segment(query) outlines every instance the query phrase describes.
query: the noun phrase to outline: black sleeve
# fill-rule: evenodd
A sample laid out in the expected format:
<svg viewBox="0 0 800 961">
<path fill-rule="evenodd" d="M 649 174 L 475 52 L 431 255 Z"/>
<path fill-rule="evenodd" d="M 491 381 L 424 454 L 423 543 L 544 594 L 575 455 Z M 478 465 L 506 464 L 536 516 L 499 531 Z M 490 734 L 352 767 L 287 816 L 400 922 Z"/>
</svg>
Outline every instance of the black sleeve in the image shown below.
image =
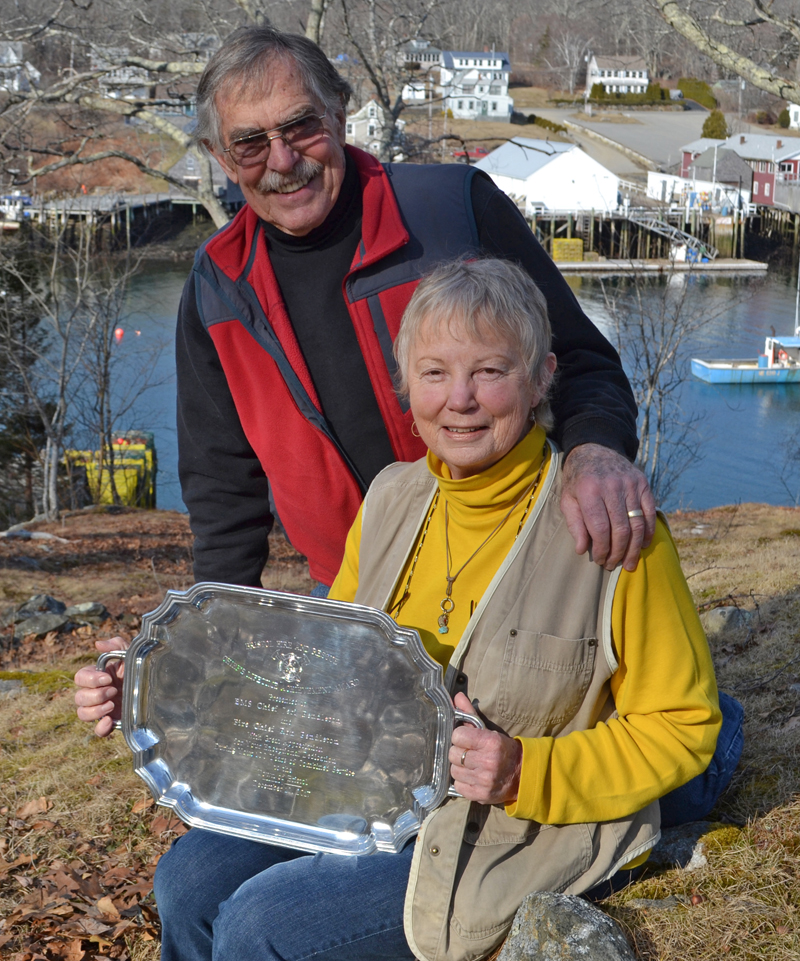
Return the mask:
<svg viewBox="0 0 800 961">
<path fill-rule="evenodd" d="M 216 349 L 198 314 L 193 274 L 186 283 L 180 303 L 176 336 L 178 467 L 183 499 L 189 512 L 194 541 L 194 573 L 196 581 L 207 580 L 246 586 L 261 586 L 261 574 L 268 557 L 268 536 L 274 520 L 270 512 L 268 482 L 259 461 L 244 434 Z"/>
<path fill-rule="evenodd" d="M 558 359 L 558 376 L 551 404 L 556 422 L 556 439 L 566 453 L 580 444 L 590 442 L 611 448 L 633 460 L 637 453 L 636 404 L 617 352 L 584 313 L 560 272 L 537 240 L 515 204 L 479 171 L 473 178 L 471 195 L 481 245 L 489 254 L 515 262 L 529 273 L 546 297 L 553 334 L 553 350 Z"/>
</svg>

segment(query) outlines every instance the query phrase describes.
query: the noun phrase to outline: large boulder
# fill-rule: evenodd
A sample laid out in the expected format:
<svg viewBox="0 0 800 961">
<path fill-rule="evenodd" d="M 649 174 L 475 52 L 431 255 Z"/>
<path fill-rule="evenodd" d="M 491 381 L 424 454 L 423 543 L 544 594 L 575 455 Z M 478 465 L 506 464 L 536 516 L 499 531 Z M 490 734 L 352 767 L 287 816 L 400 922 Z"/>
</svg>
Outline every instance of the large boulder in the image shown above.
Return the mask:
<svg viewBox="0 0 800 961">
<path fill-rule="evenodd" d="M 84 602 L 66 608 L 64 612 L 71 620 L 77 624 L 98 625 L 109 618 L 110 614 L 104 605 L 98 602 Z"/>
<path fill-rule="evenodd" d="M 496 961 L 635 961 L 635 957 L 622 931 L 614 921 L 581 897 L 545 892 L 534 892 L 527 897 L 517 912 L 509 935 Z"/>
<path fill-rule="evenodd" d="M 15 628 L 14 639 L 20 639 L 26 636 L 33 635 L 37 637 L 43 637 L 53 631 L 58 631 L 67 627 L 70 623 L 70 619 L 66 614 L 44 613 L 28 617 L 18 623 Z"/>
<path fill-rule="evenodd" d="M 746 628 L 750 625 L 753 617 L 752 612 L 733 607 L 719 607 L 700 613 L 700 620 L 708 637 L 713 637 L 721 634 Z"/>
<path fill-rule="evenodd" d="M 26 617 L 30 617 L 37 614 L 63 614 L 66 610 L 66 605 L 62 602 L 49 595 L 44 594 L 40 594 L 32 597 L 27 601 L 18 607 L 17 611 L 18 615 L 23 615 L 19 619 Z"/>
</svg>

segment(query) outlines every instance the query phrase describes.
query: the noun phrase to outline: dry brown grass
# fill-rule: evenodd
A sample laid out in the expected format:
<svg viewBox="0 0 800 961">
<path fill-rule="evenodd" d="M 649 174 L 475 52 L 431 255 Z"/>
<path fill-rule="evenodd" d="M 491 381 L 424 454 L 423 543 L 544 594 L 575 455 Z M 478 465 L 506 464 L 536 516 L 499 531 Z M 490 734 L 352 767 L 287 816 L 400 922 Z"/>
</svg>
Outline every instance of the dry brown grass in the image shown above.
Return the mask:
<svg viewBox="0 0 800 961">
<path fill-rule="evenodd" d="M 707 837 L 708 865 L 690 873 L 678 870 L 646 871 L 643 879 L 601 905 L 625 925 L 642 961 L 715 961 L 723 957 L 771 961 L 795 961 L 800 955 L 800 766 L 800 519 L 799 510 L 757 504 L 672 515 L 670 522 L 696 602 L 702 608 L 734 604 L 755 614 L 750 628 L 711 640 L 720 687 L 736 695 L 745 705 L 745 747 L 740 767 L 714 815 L 729 822 Z M 674 894 L 685 902 L 669 910 L 641 910 L 625 906 L 635 898 L 662 899 Z M 697 893 L 704 900 L 693 906 L 690 898 Z"/>
<path fill-rule="evenodd" d="M 672 515 L 672 527 L 697 605 L 736 604 L 755 613 L 751 628 L 711 641 L 721 686 L 741 699 L 746 707 L 746 743 L 741 766 L 714 816 L 722 822 L 707 836 L 708 864 L 696 872 L 649 869 L 640 881 L 600 905 L 626 927 L 641 961 L 716 961 L 723 957 L 771 961 L 797 961 L 800 949 L 800 625 L 800 511 L 759 505 Z M 0 698 L 0 858 L 0 916 L 6 916 L 53 863 L 76 864 L 87 878 L 99 876 L 109 857 L 136 870 L 148 870 L 173 836 L 169 830 L 152 830 L 161 811 L 132 808 L 148 794 L 132 770 L 130 755 L 121 738 L 99 741 L 74 717 L 68 676 L 92 658 L 92 632 L 75 637 L 73 645 L 49 650 L 22 648 L 13 667 L 35 669 L 18 695 Z M 189 575 L 188 533 L 185 517 L 131 511 L 121 515 L 85 515 L 50 529 L 73 542 L 36 555 L 46 569 L 32 574 L 9 566 L 12 547 L 0 541 L 0 593 L 15 601 L 43 590 L 71 600 L 102 599 L 115 614 L 139 615 L 157 604 L 162 588 L 187 586 Z M 274 558 L 264 585 L 305 592 L 311 585 L 303 565 L 278 534 L 273 536 Z M 157 961 L 158 947 L 143 926 L 125 934 L 130 961 Z M 643 910 L 629 905 L 634 898 L 662 899 L 673 894 L 681 900 L 672 910 Z M 52 807 L 38 820 L 16 816 L 25 804 L 43 797 Z M 18 928 L 19 941 L 0 946 L 2 958 L 32 957 L 19 952 L 26 927 Z M 29 855 L 34 863 L 3 874 L 3 865 Z M 38 551 L 29 541 L 24 550 Z"/>
</svg>

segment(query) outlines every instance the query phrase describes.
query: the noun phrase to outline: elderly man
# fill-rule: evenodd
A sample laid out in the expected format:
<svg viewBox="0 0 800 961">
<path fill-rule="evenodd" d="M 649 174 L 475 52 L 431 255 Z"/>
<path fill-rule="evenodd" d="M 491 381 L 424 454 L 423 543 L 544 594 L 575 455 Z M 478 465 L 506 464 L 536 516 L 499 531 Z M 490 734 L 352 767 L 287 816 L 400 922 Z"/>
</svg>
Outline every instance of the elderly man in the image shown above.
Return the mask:
<svg viewBox="0 0 800 961">
<path fill-rule="evenodd" d="M 403 311 L 420 278 L 441 260 L 490 254 L 519 262 L 534 278 L 548 299 L 560 376 L 554 404 L 560 445 L 568 452 L 563 510 L 580 553 L 592 547 L 594 560 L 611 568 L 621 561 L 631 570 L 654 529 L 654 502 L 643 475 L 628 462 L 636 452 L 635 405 L 615 351 L 582 312 L 570 290 L 514 206 L 482 173 L 464 166 L 381 165 L 365 152 L 345 146 L 345 110 L 350 90 L 318 47 L 304 37 L 282 34 L 268 27 L 249 27 L 234 33 L 210 62 L 199 84 L 197 139 L 211 151 L 248 200 L 245 209 L 201 248 L 182 300 L 177 331 L 180 476 L 195 538 L 196 578 L 259 586 L 271 523 L 269 490 L 291 543 L 308 558 L 311 575 L 328 586 L 337 573 L 347 532 L 369 482 L 390 461 L 418 459 L 425 452 L 394 389 L 391 347 Z"/>
</svg>

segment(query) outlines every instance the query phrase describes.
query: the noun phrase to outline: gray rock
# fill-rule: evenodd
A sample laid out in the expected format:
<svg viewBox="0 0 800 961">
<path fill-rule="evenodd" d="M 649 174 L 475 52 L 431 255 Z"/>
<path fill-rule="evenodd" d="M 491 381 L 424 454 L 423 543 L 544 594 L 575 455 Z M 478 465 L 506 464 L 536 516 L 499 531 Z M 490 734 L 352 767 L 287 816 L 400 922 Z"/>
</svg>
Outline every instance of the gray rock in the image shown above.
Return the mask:
<svg viewBox="0 0 800 961">
<path fill-rule="evenodd" d="M 707 865 L 707 845 L 702 839 L 704 835 L 713 830 L 715 825 L 708 821 L 698 821 L 663 830 L 661 839 L 651 853 L 647 864 L 662 867 L 677 868 L 690 872 Z"/>
<path fill-rule="evenodd" d="M 38 571 L 42 570 L 41 566 L 36 559 L 23 555 L 11 555 L 8 559 L 8 567 Z"/>
<path fill-rule="evenodd" d="M 45 613 L 31 616 L 16 625 L 14 636 L 16 640 L 32 634 L 39 638 L 52 631 L 58 631 L 70 623 L 70 618 L 64 614 Z"/>
<path fill-rule="evenodd" d="M 75 622 L 79 624 L 100 624 L 111 616 L 104 605 L 98 602 L 85 602 L 65 608 L 67 609 L 63 612 Z"/>
<path fill-rule="evenodd" d="M 49 595 L 41 594 L 32 597 L 18 608 L 18 613 L 28 616 L 42 613 L 55 614 L 63 614 L 66 610 L 66 605 Z"/>
<path fill-rule="evenodd" d="M 0 680 L 0 698 L 5 697 L 11 697 L 16 695 L 23 687 L 23 681 L 16 679 L 10 680 Z"/>
<path fill-rule="evenodd" d="M 634 955 L 623 933 L 614 921 L 582 898 L 547 892 L 535 892 L 527 897 L 517 912 L 509 935 L 496 961 L 634 961 Z"/>
<path fill-rule="evenodd" d="M 701 613 L 700 618 L 706 633 L 710 637 L 731 631 L 748 627 L 753 619 L 753 613 L 733 607 L 719 607 Z"/>
<path fill-rule="evenodd" d="M 17 623 L 22 618 L 18 615 L 17 606 L 6 608 L 0 616 L 0 630 Z"/>
</svg>

